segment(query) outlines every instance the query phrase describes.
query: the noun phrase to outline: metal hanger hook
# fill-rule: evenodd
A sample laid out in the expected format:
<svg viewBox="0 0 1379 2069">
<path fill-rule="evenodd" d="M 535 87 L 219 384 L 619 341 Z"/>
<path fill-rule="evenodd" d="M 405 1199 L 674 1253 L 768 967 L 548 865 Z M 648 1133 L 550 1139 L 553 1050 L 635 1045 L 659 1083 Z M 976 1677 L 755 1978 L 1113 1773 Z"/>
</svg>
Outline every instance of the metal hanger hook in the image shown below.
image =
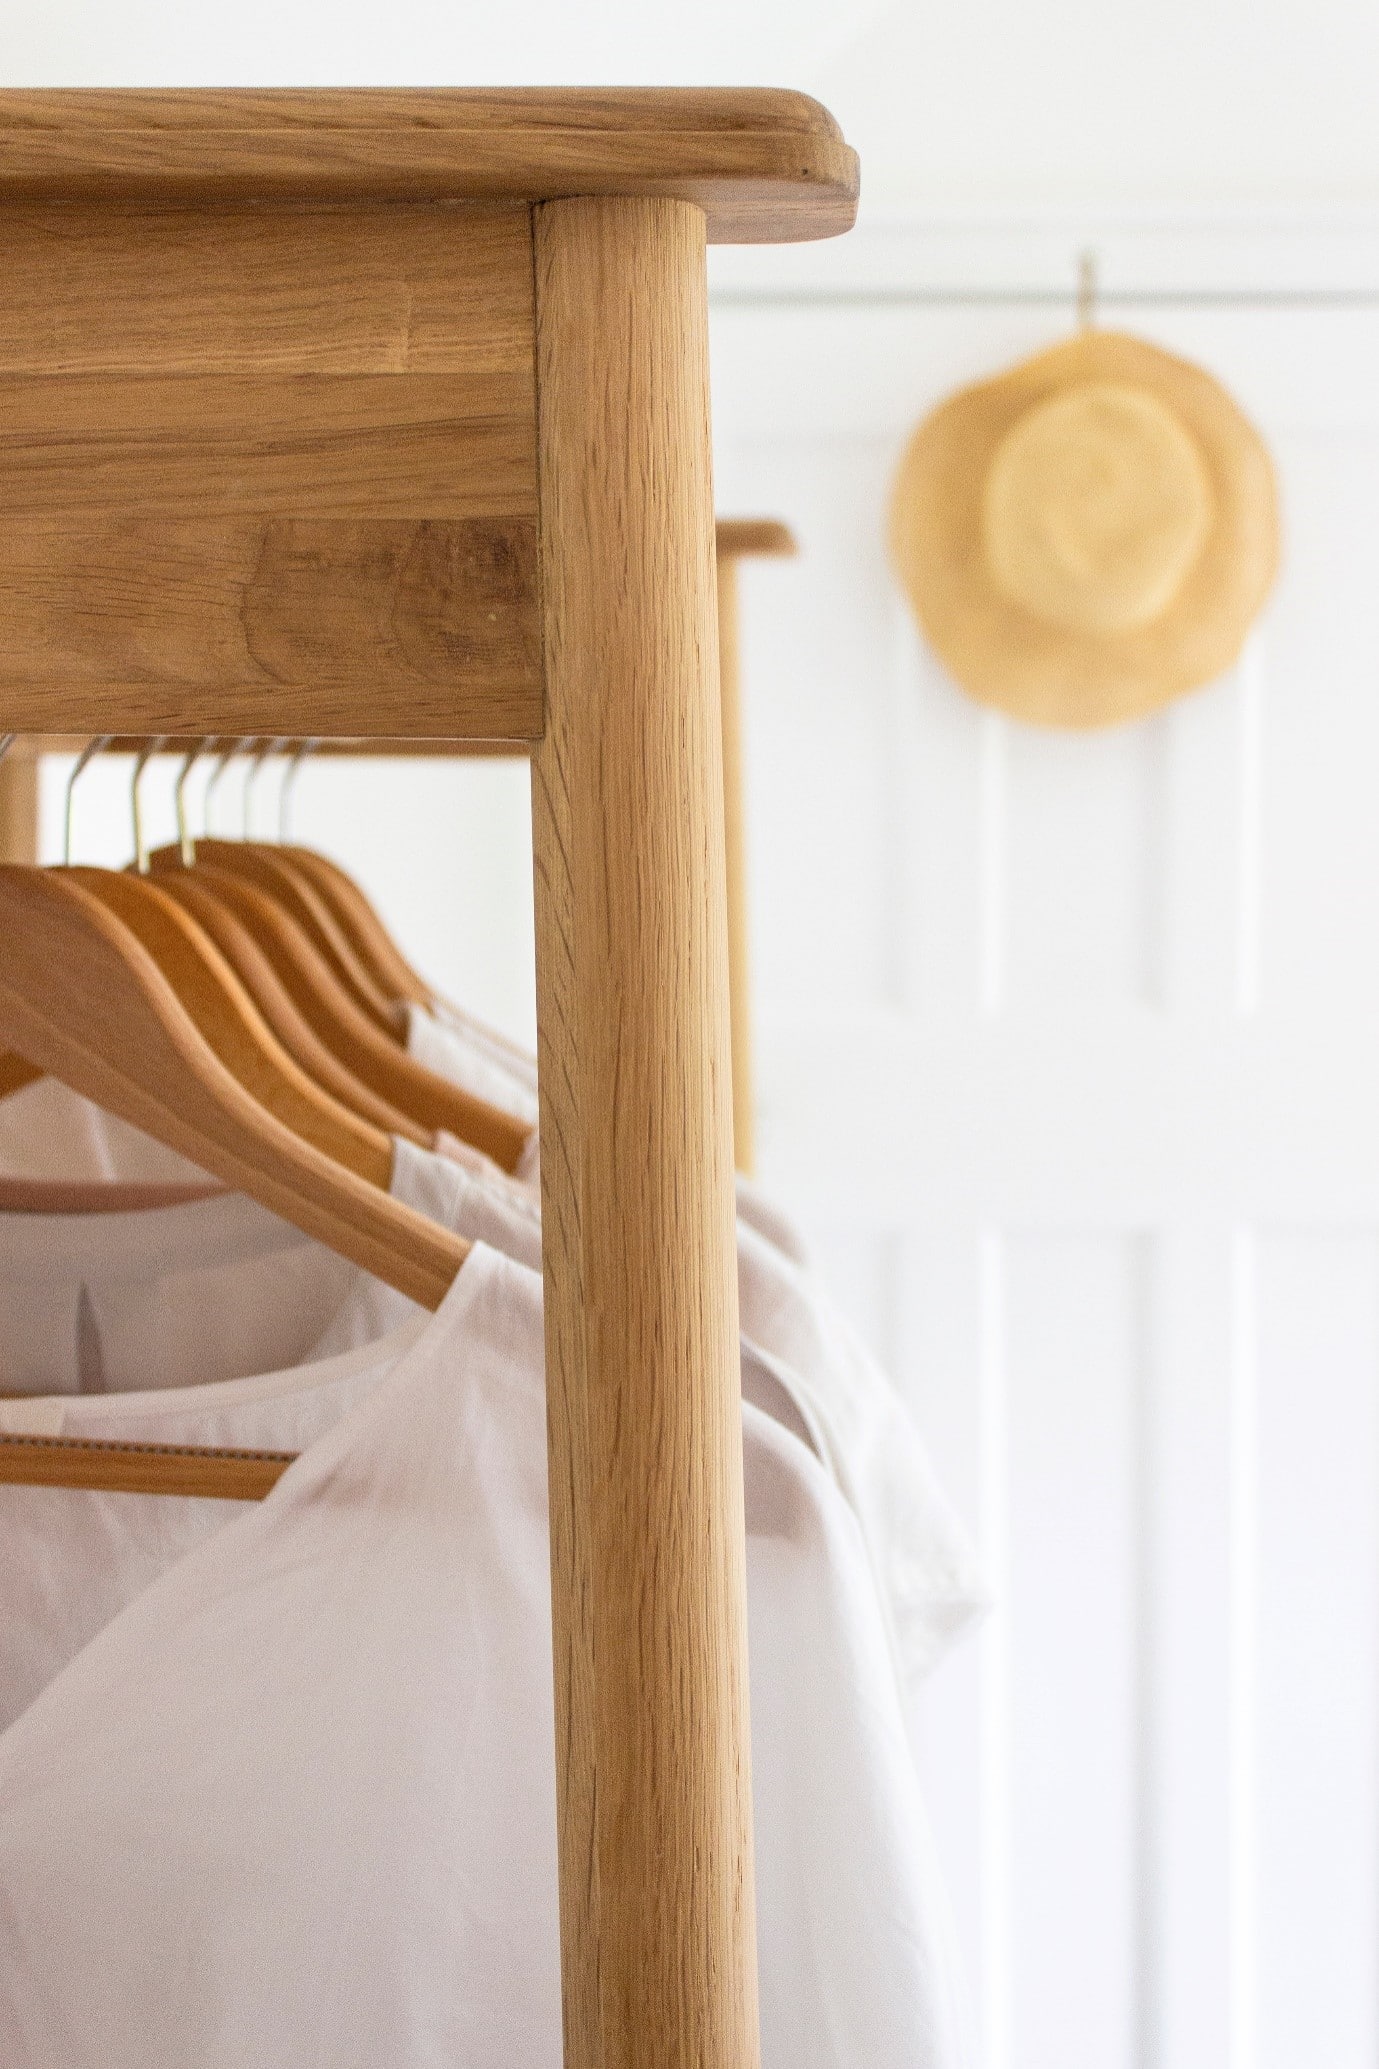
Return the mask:
<svg viewBox="0 0 1379 2069">
<path fill-rule="evenodd" d="M 185 800 L 185 788 L 191 770 L 202 754 L 214 748 L 217 743 L 217 736 L 209 736 L 197 742 L 184 758 L 174 784 L 174 802 L 178 842 L 182 862 L 185 867 L 195 866 L 195 844 L 190 831 Z"/>
<path fill-rule="evenodd" d="M 213 794 L 231 761 L 244 743 L 235 739 L 228 739 L 217 758 L 216 765 L 207 782 L 203 795 L 203 838 L 209 839 L 212 833 L 211 818 L 211 802 Z"/>
<path fill-rule="evenodd" d="M 1099 287 L 1099 266 L 1096 251 L 1087 248 L 1079 255 L 1076 303 L 1077 322 L 1080 330 L 1089 331 L 1095 328 L 1097 322 Z"/>
<path fill-rule="evenodd" d="M 157 736 L 143 744 L 135 760 L 131 782 L 131 804 L 136 870 L 141 875 L 148 875 L 150 870 L 149 855 L 144 826 L 141 799 L 141 781 L 148 762 L 165 744 L 166 736 Z"/>
<path fill-rule="evenodd" d="M 18 736 L 15 732 L 0 735 L 0 764 L 4 761 Z"/>
<path fill-rule="evenodd" d="M 109 746 L 112 736 L 98 736 L 90 741 L 78 757 L 69 776 L 65 792 L 64 817 L 63 866 L 71 866 L 74 791 L 78 779 L 94 756 Z"/>
<path fill-rule="evenodd" d="M 252 838 L 251 806 L 253 790 L 266 760 L 286 745 L 282 738 L 262 738 L 257 741 L 245 779 L 243 806 L 243 835 L 246 842 Z"/>
<path fill-rule="evenodd" d="M 279 809 L 279 841 L 285 844 L 290 840 L 290 807 L 291 795 L 304 760 L 320 744 L 317 738 L 299 739 L 289 757 L 280 792 Z"/>
<path fill-rule="evenodd" d="M 244 792 L 242 804 L 242 832 L 247 838 L 247 830 L 249 806 L 249 789 L 257 762 L 256 750 L 260 747 L 259 736 L 249 736 L 239 742 L 237 752 L 243 754 L 247 760 L 244 782 Z"/>
</svg>

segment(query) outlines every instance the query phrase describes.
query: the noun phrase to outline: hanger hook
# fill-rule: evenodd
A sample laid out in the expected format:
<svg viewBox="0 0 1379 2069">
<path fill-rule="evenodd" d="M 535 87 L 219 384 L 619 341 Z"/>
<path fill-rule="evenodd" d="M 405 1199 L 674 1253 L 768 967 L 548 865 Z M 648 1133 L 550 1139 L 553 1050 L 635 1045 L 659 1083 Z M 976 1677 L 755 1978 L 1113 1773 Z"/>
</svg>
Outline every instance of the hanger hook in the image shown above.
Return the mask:
<svg viewBox="0 0 1379 2069">
<path fill-rule="evenodd" d="M 256 764 L 256 751 L 260 745 L 259 736 L 249 736 L 238 743 L 237 752 L 242 753 L 249 761 L 244 780 L 244 793 L 242 807 L 242 827 L 246 838 L 249 807 L 249 789 Z"/>
<path fill-rule="evenodd" d="M 320 744 L 317 738 L 299 739 L 289 757 L 280 792 L 279 811 L 279 841 L 286 844 L 290 837 L 290 804 L 292 791 L 304 760 Z"/>
<path fill-rule="evenodd" d="M 280 738 L 262 737 L 255 744 L 249 767 L 246 772 L 243 802 L 243 835 L 246 842 L 252 838 L 251 806 L 253 790 L 265 762 L 271 755 L 285 744 Z"/>
<path fill-rule="evenodd" d="M 74 791 L 78 779 L 94 756 L 109 746 L 112 736 L 106 735 L 90 740 L 78 757 L 69 776 L 65 791 L 63 857 L 64 866 L 71 866 Z"/>
<path fill-rule="evenodd" d="M 144 742 L 136 757 L 131 782 L 131 803 L 136 869 L 140 875 L 148 875 L 150 869 L 148 848 L 145 836 L 140 790 L 141 780 L 148 762 L 165 744 L 166 736 L 157 736 Z"/>
<path fill-rule="evenodd" d="M 195 844 L 190 831 L 185 801 L 185 787 L 191 771 L 201 755 L 216 746 L 216 736 L 208 736 L 195 743 L 184 758 L 174 784 L 174 802 L 178 842 L 182 863 L 186 868 L 195 864 Z"/>
<path fill-rule="evenodd" d="M 18 736 L 15 732 L 0 735 L 0 764 L 4 761 Z"/>
<path fill-rule="evenodd" d="M 211 838 L 211 802 L 213 793 L 221 780 L 230 762 L 239 750 L 242 743 L 230 737 L 226 742 L 217 758 L 215 766 L 207 782 L 203 795 L 203 838 Z"/>
<path fill-rule="evenodd" d="M 1079 255 L 1076 304 L 1077 320 L 1080 331 L 1089 331 L 1096 327 L 1098 308 L 1099 284 L 1099 267 L 1096 250 L 1088 248 Z"/>
</svg>

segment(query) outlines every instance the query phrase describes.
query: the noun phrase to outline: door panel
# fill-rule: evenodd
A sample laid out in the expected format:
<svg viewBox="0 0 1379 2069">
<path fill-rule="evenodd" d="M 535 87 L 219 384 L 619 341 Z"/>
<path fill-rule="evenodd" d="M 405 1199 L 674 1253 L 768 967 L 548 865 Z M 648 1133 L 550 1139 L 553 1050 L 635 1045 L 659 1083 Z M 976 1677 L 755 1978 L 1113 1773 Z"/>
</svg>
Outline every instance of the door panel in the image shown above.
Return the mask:
<svg viewBox="0 0 1379 2069">
<path fill-rule="evenodd" d="M 1372 2069 L 1379 2041 L 1379 424 L 1379 317 L 1366 310 L 1145 308 L 1124 323 L 1216 371 L 1265 431 L 1280 472 L 1286 562 L 1276 596 L 1230 677 L 1133 727 L 1082 737 L 1024 730 L 962 697 L 926 650 L 886 568 L 885 501 L 906 435 L 943 394 L 1063 335 L 1057 316 L 1014 307 L 919 309 L 894 298 L 722 304 L 713 318 L 719 509 L 783 516 L 800 536 L 801 559 L 744 568 L 744 669 L 761 1172 L 809 1223 L 820 1261 L 912 1400 L 953 1497 L 979 1536 L 998 1603 L 981 1634 L 934 1675 L 923 1723 L 927 1784 L 992 2069 Z"/>
</svg>

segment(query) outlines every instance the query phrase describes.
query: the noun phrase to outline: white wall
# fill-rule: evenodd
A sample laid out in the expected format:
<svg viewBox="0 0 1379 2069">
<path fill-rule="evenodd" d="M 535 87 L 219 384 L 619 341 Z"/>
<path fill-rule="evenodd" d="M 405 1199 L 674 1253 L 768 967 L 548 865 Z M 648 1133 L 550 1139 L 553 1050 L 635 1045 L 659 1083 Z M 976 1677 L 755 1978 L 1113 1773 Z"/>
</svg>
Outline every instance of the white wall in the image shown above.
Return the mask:
<svg viewBox="0 0 1379 2069">
<path fill-rule="evenodd" d="M 851 268 L 818 254 L 782 299 L 735 287 L 714 324 L 720 499 L 784 513 L 801 533 L 803 558 L 748 572 L 744 586 L 762 1161 L 813 1229 L 821 1261 L 905 1388 L 980 1539 L 999 1605 L 983 1637 L 935 1676 L 929 1714 L 930 1794 L 974 1978 L 989 2069 L 1370 2069 L 1379 2050 L 1379 1065 L 1379 381 L 1379 307 L 1201 305 L 1231 269 L 1267 293 L 1379 278 L 1368 238 L 1326 251 L 1285 234 L 1219 243 L 1167 221 L 1136 234 L 1071 219 L 1062 227 L 918 230 L 861 241 Z M 947 390 L 1066 334 L 1057 306 L 927 304 L 933 278 L 1057 284 L 1063 231 L 1093 241 L 1131 300 L 1119 319 L 1216 370 L 1262 427 L 1279 464 L 1287 557 L 1276 597 L 1233 676 L 1141 724 L 1092 737 L 1037 733 L 978 709 L 925 652 L 885 565 L 884 505 L 906 431 Z"/>
<path fill-rule="evenodd" d="M 864 153 L 872 200 L 940 211 L 982 209 L 1029 214 L 1053 202 L 1096 208 L 1371 207 L 1379 197 L 1379 148 L 1373 89 L 1379 73 L 1379 13 L 1352 0 L 1252 0 L 1136 0 L 1110 7 L 1101 0 L 972 0 L 972 4 L 918 6 L 900 1 L 867 27 L 826 70 L 827 99 Z"/>
<path fill-rule="evenodd" d="M 521 11 L 457 0 L 331 0 L 202 0 L 30 0 L 7 8 L 0 26 L 0 80 L 7 84 L 756 83 L 802 87 L 828 102 L 863 155 L 870 206 L 1009 213 L 1047 206 L 1372 208 L 1379 199 L 1379 128 L 1374 119 L 1374 82 L 1379 73 L 1379 13 L 1356 0 L 1133 0 L 1110 8 L 1103 0 L 927 0 L 704 0 L 692 9 L 649 0 L 532 0 Z"/>
</svg>

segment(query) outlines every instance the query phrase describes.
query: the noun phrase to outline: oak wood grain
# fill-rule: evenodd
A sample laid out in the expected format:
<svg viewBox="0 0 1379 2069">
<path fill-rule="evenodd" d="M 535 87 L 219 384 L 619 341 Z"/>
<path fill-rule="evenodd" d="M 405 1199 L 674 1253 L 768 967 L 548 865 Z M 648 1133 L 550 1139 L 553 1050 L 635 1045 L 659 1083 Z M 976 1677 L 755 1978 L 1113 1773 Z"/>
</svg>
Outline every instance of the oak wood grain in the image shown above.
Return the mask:
<svg viewBox="0 0 1379 2069">
<path fill-rule="evenodd" d="M 535 527 L 524 521 L 442 523 L 356 520 L 166 519 L 132 510 L 117 520 L 0 518 L 0 731 L 187 736 L 369 735 L 531 740 L 542 726 L 540 639 L 535 604 Z"/>
<path fill-rule="evenodd" d="M 757 2045 L 745 1662 L 744 1561 L 720 742 L 714 610 L 703 214 L 683 201 L 593 201 L 556 203 L 537 212 L 539 435 L 549 730 L 532 763 L 562 1932 L 566 2069 L 753 2069 Z"/>
<path fill-rule="evenodd" d="M 348 207 L 239 207 L 211 193 L 195 209 L 131 207 L 104 193 L 86 203 L 25 204 L 7 196 L 0 227 L 6 291 L 0 298 L 0 375 L 75 376 L 460 375 L 471 381 L 495 375 L 532 384 L 531 212 L 523 203 L 445 207 L 356 203 Z M 0 164 L 4 163 L 5 115 L 0 106 Z"/>
<path fill-rule="evenodd" d="M 165 517 L 264 517 L 444 520 L 535 518 L 534 402 L 529 370 L 510 373 L 183 375 L 0 376 L 0 504 L 10 516 L 94 515 L 132 510 Z"/>
<path fill-rule="evenodd" d="M 792 241 L 834 235 L 852 226 L 858 194 L 858 163 L 826 109 L 802 94 L 754 89 L 633 89 L 146 91 L 10 90 L 0 95 L 0 191 L 24 198 L 179 200 L 543 200 L 590 194 L 679 196 L 702 207 L 713 241 Z"/>
<path fill-rule="evenodd" d="M 0 730 L 187 734 L 304 732 L 530 739 L 541 729 L 541 649 L 535 593 L 535 406 L 530 211 L 526 206 L 247 208 L 214 195 L 204 210 L 132 210 L 110 200 L 19 206 L 0 217 L 6 288 L 0 307 Z M 0 168 L 8 132 L 0 109 Z"/>
<path fill-rule="evenodd" d="M 530 751 L 530 740 L 427 737 L 407 737 L 366 736 L 319 739 L 312 751 L 328 758 L 339 755 L 358 756 L 440 758 L 525 758 Z M 716 547 L 719 563 L 744 557 L 791 555 L 797 551 L 794 535 L 781 521 L 766 519 L 719 519 L 716 526 Z M 29 754 L 78 752 L 86 743 L 85 735 L 51 733 L 27 737 L 24 744 Z M 144 744 L 145 736 L 117 735 L 111 739 L 110 752 L 134 753 Z M 171 728 L 159 727 L 176 744 L 179 737 Z M 180 740 L 188 746 L 197 735 L 184 734 Z M 734 895 L 731 874 L 729 892 L 730 905 Z M 414 972 L 408 982 L 417 990 Z M 413 991 L 402 991 L 399 996 L 411 996 Z"/>
</svg>

